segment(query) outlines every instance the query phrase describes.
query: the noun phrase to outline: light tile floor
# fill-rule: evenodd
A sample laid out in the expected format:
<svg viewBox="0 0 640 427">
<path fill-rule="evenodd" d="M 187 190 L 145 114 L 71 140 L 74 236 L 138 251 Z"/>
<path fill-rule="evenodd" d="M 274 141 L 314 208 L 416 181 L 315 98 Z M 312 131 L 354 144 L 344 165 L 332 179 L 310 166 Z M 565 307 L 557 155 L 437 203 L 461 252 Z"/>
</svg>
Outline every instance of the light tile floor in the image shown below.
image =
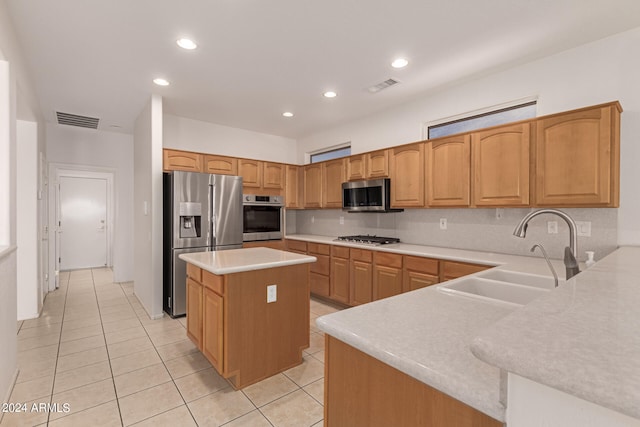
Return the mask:
<svg viewBox="0 0 640 427">
<path fill-rule="evenodd" d="M 133 283 L 113 283 L 111 269 L 102 268 L 61 273 L 61 288 L 47 295 L 41 317 L 18 323 L 18 364 L 20 372 L 9 401 L 28 411 L 4 413 L 0 426 L 227 426 L 232 427 L 247 426 L 302 427 L 323 425 L 324 336 L 314 325 L 318 316 L 337 311 L 336 307 L 311 299 L 310 348 L 304 351 L 304 362 L 297 367 L 236 392 L 213 368 L 186 336 L 185 318 L 151 320 L 133 292 Z"/>
</svg>

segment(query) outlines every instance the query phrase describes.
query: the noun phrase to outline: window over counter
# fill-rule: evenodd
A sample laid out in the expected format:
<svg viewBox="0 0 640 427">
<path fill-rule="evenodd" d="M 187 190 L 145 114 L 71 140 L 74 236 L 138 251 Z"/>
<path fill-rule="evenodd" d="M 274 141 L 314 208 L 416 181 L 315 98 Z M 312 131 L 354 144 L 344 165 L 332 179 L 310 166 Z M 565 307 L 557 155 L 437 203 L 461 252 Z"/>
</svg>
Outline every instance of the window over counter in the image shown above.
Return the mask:
<svg viewBox="0 0 640 427">
<path fill-rule="evenodd" d="M 351 155 L 351 148 L 350 144 L 330 148 L 315 152 L 310 154 L 310 163 L 314 163 L 340 158 L 346 157 Z"/>
<path fill-rule="evenodd" d="M 479 110 L 459 116 L 447 118 L 442 121 L 427 123 L 425 125 L 425 138 L 431 139 L 475 130 L 503 124 L 536 117 L 537 105 L 537 100 L 525 101 L 521 100 L 514 102 L 515 105 L 505 104 L 484 110 Z"/>
</svg>

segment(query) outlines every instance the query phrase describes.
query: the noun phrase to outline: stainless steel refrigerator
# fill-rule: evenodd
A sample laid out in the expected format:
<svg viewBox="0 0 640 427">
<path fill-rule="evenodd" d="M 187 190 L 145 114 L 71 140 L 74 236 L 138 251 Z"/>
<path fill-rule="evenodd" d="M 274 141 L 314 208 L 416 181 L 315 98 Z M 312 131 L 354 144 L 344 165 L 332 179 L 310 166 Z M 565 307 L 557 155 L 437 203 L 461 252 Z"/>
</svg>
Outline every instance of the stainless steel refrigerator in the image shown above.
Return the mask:
<svg viewBox="0 0 640 427">
<path fill-rule="evenodd" d="M 242 178 L 238 176 L 218 175 L 190 172 L 176 171 L 164 174 L 163 197 L 164 214 L 163 227 L 163 308 L 172 318 L 186 314 L 186 263 L 177 257 L 182 253 L 212 251 L 241 248 L 243 240 Z"/>
</svg>

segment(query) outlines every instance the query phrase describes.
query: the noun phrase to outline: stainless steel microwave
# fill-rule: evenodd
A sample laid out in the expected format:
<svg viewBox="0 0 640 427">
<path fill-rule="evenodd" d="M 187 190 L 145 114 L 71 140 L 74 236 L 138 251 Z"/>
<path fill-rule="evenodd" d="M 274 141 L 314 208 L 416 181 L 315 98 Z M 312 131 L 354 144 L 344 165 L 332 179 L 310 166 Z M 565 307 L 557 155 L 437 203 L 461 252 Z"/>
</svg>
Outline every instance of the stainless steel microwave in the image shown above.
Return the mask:
<svg viewBox="0 0 640 427">
<path fill-rule="evenodd" d="M 399 212 L 403 209 L 390 209 L 390 178 L 380 179 L 361 181 L 346 182 L 342 184 L 342 209 L 349 212 Z"/>
</svg>

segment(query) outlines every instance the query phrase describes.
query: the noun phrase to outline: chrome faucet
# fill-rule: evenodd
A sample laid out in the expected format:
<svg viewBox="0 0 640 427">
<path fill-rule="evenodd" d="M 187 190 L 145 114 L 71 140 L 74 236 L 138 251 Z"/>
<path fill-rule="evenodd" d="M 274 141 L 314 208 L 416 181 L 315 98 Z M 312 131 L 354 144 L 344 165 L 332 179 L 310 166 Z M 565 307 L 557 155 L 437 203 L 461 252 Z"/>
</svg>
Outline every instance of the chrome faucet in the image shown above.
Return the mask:
<svg viewBox="0 0 640 427">
<path fill-rule="evenodd" d="M 540 249 L 553 275 L 554 279 L 555 287 L 558 287 L 558 277 L 556 272 L 547 255 L 546 251 L 543 246 L 539 244 L 536 244 L 531 247 L 530 251 L 533 253 L 537 247 L 538 248 Z"/>
<path fill-rule="evenodd" d="M 536 216 L 543 214 L 552 214 L 558 216 L 564 220 L 569 227 L 569 247 L 565 247 L 564 258 L 564 262 L 566 270 L 566 278 L 567 280 L 576 275 L 580 272 L 576 258 L 577 256 L 577 227 L 575 222 L 569 215 L 562 211 L 554 209 L 543 209 L 531 212 L 524 217 L 516 227 L 513 233 L 516 237 L 525 238 L 529 221 Z"/>
</svg>

